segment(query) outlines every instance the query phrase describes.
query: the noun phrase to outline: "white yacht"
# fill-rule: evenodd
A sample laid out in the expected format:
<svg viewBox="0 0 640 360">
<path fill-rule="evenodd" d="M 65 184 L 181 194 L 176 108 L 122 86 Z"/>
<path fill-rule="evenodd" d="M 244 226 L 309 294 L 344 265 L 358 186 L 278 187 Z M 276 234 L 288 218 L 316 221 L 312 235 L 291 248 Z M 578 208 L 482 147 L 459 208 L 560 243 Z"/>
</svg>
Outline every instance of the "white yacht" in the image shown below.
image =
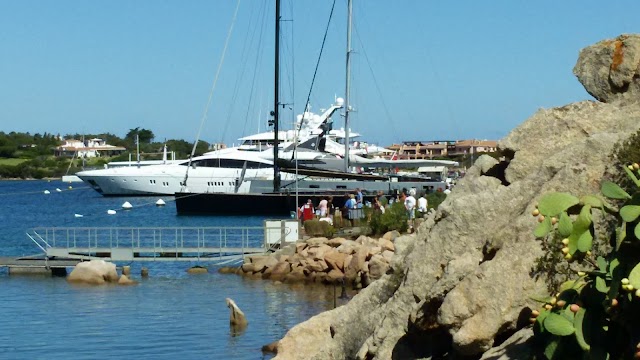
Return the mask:
<svg viewBox="0 0 640 360">
<path fill-rule="evenodd" d="M 242 183 L 242 178 L 267 179 L 273 176 L 273 150 L 275 134 L 271 131 L 240 138 L 242 142 L 240 146 L 208 152 L 199 157 L 155 165 L 135 166 L 119 166 L 96 170 L 81 171 L 75 174 L 104 196 L 138 195 L 171 195 L 180 191 L 207 192 L 238 192 L 249 191 Z M 308 111 L 297 117 L 296 129 L 278 132 L 278 146 L 283 149 L 288 148 L 297 140 L 306 140 L 323 134 L 333 142 L 339 141 L 344 135 L 344 130 L 330 130 L 331 116 L 343 106 L 344 101 L 340 98 L 320 115 Z M 279 158 L 284 159 L 291 156 L 291 152 L 283 152 Z M 326 154 L 316 153 L 312 157 L 326 157 Z M 290 173 L 284 176 L 294 177 Z"/>
</svg>

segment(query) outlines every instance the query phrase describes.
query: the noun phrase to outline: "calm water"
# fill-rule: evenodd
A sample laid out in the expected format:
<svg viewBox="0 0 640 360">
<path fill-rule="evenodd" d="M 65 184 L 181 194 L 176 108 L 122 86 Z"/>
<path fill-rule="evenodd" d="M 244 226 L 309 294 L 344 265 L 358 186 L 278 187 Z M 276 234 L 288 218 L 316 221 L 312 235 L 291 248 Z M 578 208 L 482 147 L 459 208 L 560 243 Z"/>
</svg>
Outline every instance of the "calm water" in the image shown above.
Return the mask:
<svg viewBox="0 0 640 360">
<path fill-rule="evenodd" d="M 162 359 L 166 358 L 253 359 L 265 358 L 260 350 L 261 346 L 281 338 L 289 328 L 333 306 L 333 289 L 326 287 L 276 285 L 269 281 L 243 279 L 239 276 L 216 274 L 215 269 L 206 275 L 187 275 L 185 269 L 196 264 L 167 262 L 151 263 L 132 263 L 133 277 L 141 281 L 140 285 L 131 287 L 114 286 L 92 287 L 70 285 L 64 279 L 41 276 L 9 276 L 5 270 L 0 270 L 0 358 L 21 359 L 82 359 L 111 358 Z M 164 198 L 167 203 L 165 207 L 152 206 L 158 198 L 150 197 L 128 198 L 105 198 L 81 184 L 72 184 L 73 189 L 59 181 L 0 181 L 0 256 L 36 254 L 39 249 L 25 236 L 25 230 L 32 227 L 183 226 L 262 226 L 263 217 L 178 217 L 170 197 Z M 233 298 L 249 319 L 249 325 L 243 333 L 233 336 L 229 328 L 229 312 L 225 303 L 225 297 Z M 107 216 L 107 209 L 119 209 L 124 201 L 132 202 L 135 209 Z M 149 279 L 138 279 L 141 265 L 150 268 Z M 75 213 L 84 214 L 82 218 L 75 218 Z M 42 194 L 47 189 L 51 194 Z"/>
</svg>

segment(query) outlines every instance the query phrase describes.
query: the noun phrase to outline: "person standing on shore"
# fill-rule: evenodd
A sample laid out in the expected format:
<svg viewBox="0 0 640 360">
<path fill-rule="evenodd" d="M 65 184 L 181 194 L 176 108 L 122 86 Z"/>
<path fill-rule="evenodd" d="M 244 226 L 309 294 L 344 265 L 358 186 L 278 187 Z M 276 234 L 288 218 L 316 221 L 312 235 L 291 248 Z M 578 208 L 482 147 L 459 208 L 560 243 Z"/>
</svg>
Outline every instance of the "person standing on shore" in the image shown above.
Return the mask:
<svg viewBox="0 0 640 360">
<path fill-rule="evenodd" d="M 321 218 L 327 216 L 328 202 L 327 197 L 323 197 L 323 198 L 319 203 L 318 207 L 319 213 L 319 215 Z"/>
<path fill-rule="evenodd" d="M 415 189 L 411 189 L 410 191 L 409 189 L 409 195 L 405 198 L 404 202 L 405 208 L 407 212 L 409 225 L 409 229 L 413 229 L 414 220 L 415 216 L 415 212 L 416 200 L 414 196 L 416 192 Z"/>
<path fill-rule="evenodd" d="M 427 213 L 428 209 L 428 203 L 426 198 L 424 192 L 422 192 L 420 197 L 417 201 L 418 210 L 421 214 L 423 216 Z"/>
<path fill-rule="evenodd" d="M 380 204 L 381 208 L 387 208 L 389 203 L 387 198 L 382 190 L 379 190 L 377 196 L 378 194 L 378 200 Z"/>
<path fill-rule="evenodd" d="M 356 193 L 355 197 L 356 199 L 356 208 L 362 208 L 363 206 L 363 195 L 361 190 L 359 189 L 361 188 L 357 188 L 355 189 Z"/>
<path fill-rule="evenodd" d="M 315 217 L 315 213 L 312 200 L 308 199 L 307 203 L 303 205 L 300 209 L 301 219 L 302 217 L 303 222 L 309 220 L 313 219 Z"/>
</svg>

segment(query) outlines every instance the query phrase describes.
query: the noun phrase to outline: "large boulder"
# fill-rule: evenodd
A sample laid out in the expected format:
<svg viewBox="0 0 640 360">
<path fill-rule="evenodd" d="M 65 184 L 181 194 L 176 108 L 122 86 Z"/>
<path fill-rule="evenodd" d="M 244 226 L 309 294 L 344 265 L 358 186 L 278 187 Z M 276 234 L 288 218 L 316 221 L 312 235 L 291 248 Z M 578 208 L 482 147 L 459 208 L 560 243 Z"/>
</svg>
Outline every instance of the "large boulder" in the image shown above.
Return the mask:
<svg viewBox="0 0 640 360">
<path fill-rule="evenodd" d="M 119 279 L 115 264 L 101 260 L 92 260 L 85 262 L 81 262 L 77 264 L 67 278 L 68 282 L 89 284 L 96 285 L 100 285 L 108 283 L 117 283 Z"/>
<path fill-rule="evenodd" d="M 637 68 L 636 35 L 611 40 L 614 52 L 582 50 L 576 72 L 588 91 L 605 102 L 584 101 L 557 108 L 539 111 L 498 143 L 505 157 L 501 163 L 481 156 L 436 211 L 428 214 L 417 233 L 410 236 L 385 236 L 394 243 L 395 254 L 385 275 L 363 290 L 347 304 L 312 318 L 294 328 L 279 342 L 277 359 L 322 359 L 345 358 L 367 359 L 422 358 L 434 353 L 436 346 L 446 354 L 477 357 L 493 347 L 495 338 L 506 338 L 521 327 L 526 308 L 538 306 L 530 297 L 547 293 L 548 279 L 545 274 L 532 275 L 536 260 L 543 252 L 540 243 L 532 234 L 537 223 L 530 215 L 542 194 L 551 191 L 566 191 L 579 196 L 598 192 L 603 175 L 610 170 L 610 155 L 615 144 L 640 129 L 640 104 L 629 100 L 636 96 L 637 76 L 621 76 Z M 359 271 L 366 257 L 357 250 L 344 270 L 347 276 Z M 604 90 L 598 71 L 607 66 L 610 70 L 607 76 L 617 86 L 613 89 Z M 622 40 L 622 60 L 616 59 L 615 43 Z M 588 67 L 584 64 L 608 64 L 608 65 Z"/>
<path fill-rule="evenodd" d="M 588 92 L 598 100 L 604 102 L 637 102 L 640 95 L 640 35 L 634 34 L 623 34 L 614 39 L 605 40 L 581 50 L 577 64 L 573 71 Z"/>
</svg>

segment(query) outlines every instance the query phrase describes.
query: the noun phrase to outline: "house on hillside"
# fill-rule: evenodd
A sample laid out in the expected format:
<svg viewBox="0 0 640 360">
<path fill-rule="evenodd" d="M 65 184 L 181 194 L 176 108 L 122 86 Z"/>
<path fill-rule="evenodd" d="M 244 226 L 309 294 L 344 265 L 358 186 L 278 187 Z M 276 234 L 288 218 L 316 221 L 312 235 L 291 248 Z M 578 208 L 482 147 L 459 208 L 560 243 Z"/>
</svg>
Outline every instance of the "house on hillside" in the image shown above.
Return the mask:
<svg viewBox="0 0 640 360">
<path fill-rule="evenodd" d="M 396 144 L 386 147 L 394 152 L 390 157 L 398 159 L 429 159 L 451 157 L 462 155 L 495 152 L 497 149 L 497 141 L 489 140 L 480 140 L 473 139 L 469 140 L 461 140 L 451 141 L 447 140 L 441 141 L 406 141 L 401 144 Z"/>
<path fill-rule="evenodd" d="M 472 139 L 470 140 L 462 140 L 456 141 L 454 146 L 450 154 L 451 156 L 462 155 L 497 152 L 497 141 L 493 140 L 480 140 Z"/>
<path fill-rule="evenodd" d="M 63 140 L 65 143 L 59 146 L 54 149 L 54 155 L 58 157 L 71 157 L 75 156 L 81 158 L 89 158 L 105 156 L 115 156 L 127 151 L 124 147 L 106 144 L 106 141 L 99 138 L 94 138 L 84 141 L 69 139 Z"/>
</svg>

